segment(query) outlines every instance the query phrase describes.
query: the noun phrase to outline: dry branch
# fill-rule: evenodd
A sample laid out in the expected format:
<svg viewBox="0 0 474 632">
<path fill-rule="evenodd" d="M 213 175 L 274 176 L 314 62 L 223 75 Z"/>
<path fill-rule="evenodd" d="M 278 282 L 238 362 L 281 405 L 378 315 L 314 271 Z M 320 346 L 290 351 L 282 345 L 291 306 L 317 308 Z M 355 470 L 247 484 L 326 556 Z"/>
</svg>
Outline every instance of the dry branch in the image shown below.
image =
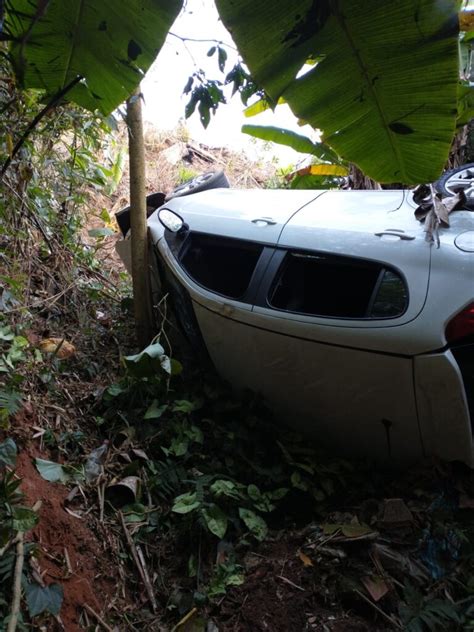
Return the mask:
<svg viewBox="0 0 474 632">
<path fill-rule="evenodd" d="M 134 561 L 146 590 L 152 606 L 153 610 L 156 614 L 158 607 L 154 593 L 153 587 L 150 581 L 148 573 L 144 565 L 142 565 L 138 551 L 126 525 L 122 512 L 119 512 L 119 515 L 123 530 L 125 534 L 128 546 L 132 555 Z"/>
</svg>

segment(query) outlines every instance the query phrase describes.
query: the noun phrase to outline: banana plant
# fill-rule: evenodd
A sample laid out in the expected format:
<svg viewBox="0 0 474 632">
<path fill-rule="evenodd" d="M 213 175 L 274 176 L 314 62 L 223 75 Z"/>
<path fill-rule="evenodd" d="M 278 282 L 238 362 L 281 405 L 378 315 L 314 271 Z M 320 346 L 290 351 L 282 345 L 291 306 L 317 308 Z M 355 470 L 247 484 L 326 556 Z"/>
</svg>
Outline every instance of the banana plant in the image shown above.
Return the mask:
<svg viewBox="0 0 474 632">
<path fill-rule="evenodd" d="M 389 3 L 378 0 L 301 0 L 295 4 L 283 0 L 215 0 L 224 24 L 229 30 L 253 78 L 275 104 L 282 98 L 297 117 L 322 130 L 322 140 L 346 161 L 356 163 L 365 174 L 379 182 L 412 184 L 434 181 L 443 169 L 455 131 L 458 108 L 459 56 L 458 44 L 460 3 L 456 0 L 399 0 Z"/>
<path fill-rule="evenodd" d="M 253 125 L 246 124 L 242 126 L 242 132 L 259 139 L 287 146 L 302 154 L 313 156 L 314 163 L 290 173 L 284 178 L 290 182 L 290 188 L 329 188 L 337 182 L 333 179 L 348 176 L 348 167 L 342 159 L 327 145 L 321 142 L 314 142 L 308 137 L 286 129 L 277 127 Z"/>
<path fill-rule="evenodd" d="M 97 110 L 106 116 L 127 99 L 138 85 L 161 48 L 171 25 L 182 7 L 182 0 L 100 0 L 36 0 L 8 0 L 3 24 L 2 39 L 9 41 L 9 53 L 21 87 L 38 89 L 44 93 L 46 102 L 58 94 L 66 100 L 74 102 L 92 111 Z"/>
</svg>

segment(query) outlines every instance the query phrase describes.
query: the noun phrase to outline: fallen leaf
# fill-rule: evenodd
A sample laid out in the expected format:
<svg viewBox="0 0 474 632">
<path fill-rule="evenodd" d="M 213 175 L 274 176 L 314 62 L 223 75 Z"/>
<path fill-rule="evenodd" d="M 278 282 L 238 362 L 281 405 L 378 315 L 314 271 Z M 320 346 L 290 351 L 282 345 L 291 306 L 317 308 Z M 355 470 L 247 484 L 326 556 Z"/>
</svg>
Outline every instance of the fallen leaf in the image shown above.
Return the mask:
<svg viewBox="0 0 474 632">
<path fill-rule="evenodd" d="M 340 531 L 340 535 L 336 539 L 342 536 L 347 539 L 353 539 L 367 537 L 365 536 L 371 537 L 376 534 L 371 528 L 365 525 L 355 524 L 333 524 L 328 523 L 320 525 L 324 535 L 334 535 Z"/>
<path fill-rule="evenodd" d="M 50 482 L 58 482 L 65 483 L 69 482 L 71 477 L 64 467 L 61 464 L 45 460 L 40 458 L 36 458 L 35 463 L 36 467 L 42 478 Z"/>
<path fill-rule="evenodd" d="M 312 561 L 306 554 L 301 551 L 299 551 L 298 556 L 303 563 L 305 567 L 308 567 L 313 566 L 313 562 Z"/>
<path fill-rule="evenodd" d="M 376 533 L 369 527 L 364 525 L 354 524 L 349 524 L 347 525 L 341 525 L 341 531 L 344 536 L 349 539 L 356 538 L 360 538 L 364 536 L 368 536 Z"/>
<path fill-rule="evenodd" d="M 375 575 L 370 577 L 369 576 L 361 578 L 362 583 L 373 600 L 373 601 L 377 602 L 383 597 L 390 591 L 390 587 L 383 577 Z"/>
<path fill-rule="evenodd" d="M 40 350 L 45 353 L 49 353 L 54 354 L 60 359 L 66 359 L 76 354 L 76 347 L 62 338 L 48 338 L 40 341 L 39 346 Z"/>
</svg>

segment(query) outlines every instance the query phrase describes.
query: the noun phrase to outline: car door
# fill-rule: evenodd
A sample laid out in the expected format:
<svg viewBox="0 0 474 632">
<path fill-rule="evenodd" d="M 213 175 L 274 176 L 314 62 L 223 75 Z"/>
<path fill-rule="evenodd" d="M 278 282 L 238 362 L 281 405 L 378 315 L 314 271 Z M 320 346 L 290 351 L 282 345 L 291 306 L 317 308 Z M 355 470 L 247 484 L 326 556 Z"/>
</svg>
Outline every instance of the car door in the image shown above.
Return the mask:
<svg viewBox="0 0 474 632">
<path fill-rule="evenodd" d="M 423 308 L 428 287 L 431 251 L 419 227 L 387 216 L 387 211 L 394 211 L 396 196 L 366 197 L 372 216 L 379 217 L 373 205 L 379 204 L 380 217 L 374 226 L 363 215 L 363 196 L 346 195 L 327 200 L 322 215 L 315 206 L 324 204 L 324 196 L 295 215 L 284 228 L 276 250 L 255 300 L 249 337 L 255 350 L 250 361 L 258 366 L 254 386 L 280 417 L 298 429 L 309 432 L 320 441 L 338 447 L 341 452 L 402 460 L 419 457 L 423 452 L 413 384 L 413 356 L 422 344 L 423 332 L 416 329 L 416 320 Z M 351 222 L 351 206 L 361 214 Z M 344 215 L 344 221 L 338 227 L 338 212 Z"/>
<path fill-rule="evenodd" d="M 237 190 L 223 189 L 210 191 L 171 200 L 165 206 L 180 215 L 190 227 L 183 241 L 182 236 L 163 235 L 163 229 L 158 221 L 150 220 L 150 230 L 166 268 L 176 281 L 167 285 L 173 288 L 174 304 L 179 303 L 178 318 L 184 331 L 190 331 L 195 320 L 211 360 L 219 373 L 237 387 L 253 383 L 252 366 L 246 366 L 245 358 L 250 356 L 250 351 L 253 347 L 245 324 L 250 320 L 255 295 L 285 224 L 301 208 L 318 197 L 322 191 L 301 191 Z M 190 300 L 192 314 L 186 307 Z"/>
</svg>

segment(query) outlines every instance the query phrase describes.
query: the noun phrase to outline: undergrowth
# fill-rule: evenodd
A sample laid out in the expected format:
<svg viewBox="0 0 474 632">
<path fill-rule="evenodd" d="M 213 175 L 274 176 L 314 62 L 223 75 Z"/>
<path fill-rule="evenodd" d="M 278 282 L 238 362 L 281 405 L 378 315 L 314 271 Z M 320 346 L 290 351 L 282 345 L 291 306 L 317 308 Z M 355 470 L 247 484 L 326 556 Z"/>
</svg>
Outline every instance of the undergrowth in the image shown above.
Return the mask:
<svg viewBox="0 0 474 632">
<path fill-rule="evenodd" d="M 104 264 L 101 248 L 114 226 L 109 211 L 101 207 L 92 209 L 91 194 L 111 195 L 122 170 L 123 153 L 113 150 L 106 121 L 64 104 L 50 114 L 27 140 L 4 176 L 0 193 L 0 607 L 0 630 L 6 629 L 14 615 L 17 629 L 51 629 L 63 603 L 61 583 L 44 583 L 37 567 L 41 547 L 30 537 L 38 522 L 38 510 L 25 504 L 15 467 L 22 448 L 35 440 L 45 454 L 34 459 L 37 472 L 51 484 L 76 486 L 84 504 L 84 517 L 98 513 L 97 532 L 111 541 L 120 541 L 113 555 L 127 570 L 123 592 L 132 591 L 134 610 L 129 603 L 113 621 L 132 630 L 169 628 L 199 608 L 205 617 L 218 619 L 223 599 L 236 599 L 236 621 L 247 599 L 246 582 L 255 577 L 247 557 L 253 553 L 268 563 L 271 547 L 296 542 L 292 559 L 281 564 L 295 565 L 295 581 L 275 572 L 281 590 L 303 592 L 309 608 L 339 611 L 345 625 L 354 611 L 374 628 L 425 631 L 474 629 L 473 531 L 469 504 L 474 488 L 471 475 L 456 476 L 443 466 L 398 475 L 328 455 L 301 438 L 276 428 L 270 415 L 252 393 L 238 396 L 213 376 L 169 358 L 159 340 L 132 357 L 125 296 L 128 283 Z M 41 106 L 35 93 L 18 92 L 3 57 L 0 84 L 0 161 L 5 161 L 22 132 Z M 406 523 L 387 525 L 384 509 L 387 498 L 404 503 Z M 19 611 L 11 603 L 17 577 L 23 602 Z M 96 216 L 96 226 L 86 233 L 87 212 Z M 247 171 L 237 183 L 256 183 L 255 176 Z M 135 576 L 137 551 L 143 554 L 138 580 Z M 152 594 L 143 595 L 144 567 Z M 161 609 L 153 608 L 153 593 Z M 182 179 L 191 170 L 181 167 Z"/>
</svg>

